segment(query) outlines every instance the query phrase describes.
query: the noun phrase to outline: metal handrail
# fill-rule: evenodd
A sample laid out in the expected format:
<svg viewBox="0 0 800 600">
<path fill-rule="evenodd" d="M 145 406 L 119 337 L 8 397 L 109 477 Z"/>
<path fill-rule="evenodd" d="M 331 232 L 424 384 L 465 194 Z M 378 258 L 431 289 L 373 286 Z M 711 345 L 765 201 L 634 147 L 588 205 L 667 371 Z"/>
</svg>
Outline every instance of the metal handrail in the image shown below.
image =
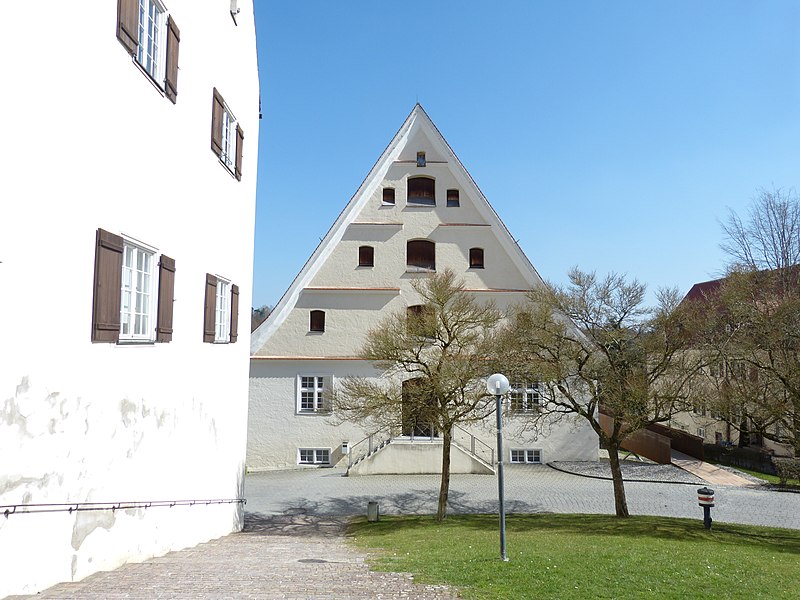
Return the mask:
<svg viewBox="0 0 800 600">
<path fill-rule="evenodd" d="M 494 468 L 495 460 L 495 449 L 464 429 L 458 426 L 454 426 L 453 431 L 453 442 L 469 452 L 474 456 L 485 462 Z M 460 432 L 469 437 L 469 443 L 467 448 L 459 442 L 456 437 L 456 432 Z"/>
<path fill-rule="evenodd" d="M 66 512 L 70 513 L 81 511 L 112 510 L 112 511 L 129 509 L 159 507 L 187 506 L 221 504 L 246 504 L 246 498 L 238 498 L 234 499 L 208 499 L 137 501 L 102 502 L 82 502 L 64 503 L 28 504 L 0 505 L 0 509 L 6 518 L 13 514 L 28 514 L 54 512 Z"/>
<path fill-rule="evenodd" d="M 392 430 L 391 426 L 386 426 L 369 435 L 350 447 L 348 454 L 348 470 L 358 461 L 371 455 L 386 442 L 393 440 Z M 360 446 L 358 451 L 355 450 Z"/>
</svg>

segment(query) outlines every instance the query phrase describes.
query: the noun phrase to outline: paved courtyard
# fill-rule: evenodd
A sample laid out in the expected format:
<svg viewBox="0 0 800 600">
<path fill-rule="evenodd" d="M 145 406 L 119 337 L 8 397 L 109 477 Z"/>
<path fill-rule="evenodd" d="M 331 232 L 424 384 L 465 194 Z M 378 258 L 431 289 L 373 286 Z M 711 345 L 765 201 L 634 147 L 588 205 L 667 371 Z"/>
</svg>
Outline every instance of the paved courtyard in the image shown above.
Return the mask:
<svg viewBox="0 0 800 600">
<path fill-rule="evenodd" d="M 455 592 L 444 587 L 415 585 L 409 575 L 370 572 L 365 555 L 345 543 L 343 535 L 348 516 L 366 514 L 367 501 L 378 501 L 382 514 L 434 514 L 440 478 L 436 475 L 345 477 L 340 469 L 317 469 L 250 474 L 246 481 L 247 512 L 245 530 L 192 548 L 89 577 L 80 582 L 60 584 L 33 596 L 11 597 L 15 600 L 91 600 L 216 599 L 351 600 L 383 599 L 432 600 L 455 598 Z M 584 477 L 538 465 L 511 465 L 506 468 L 506 502 L 508 512 L 613 513 L 612 485 L 608 480 Z M 717 504 L 712 513 L 715 521 L 768 525 L 800 529 L 800 494 L 749 488 L 715 485 Z M 631 514 L 702 518 L 702 510 L 698 507 L 696 491 L 701 484 L 628 481 L 625 486 Z M 497 480 L 495 476 L 455 475 L 451 476 L 450 513 L 489 513 L 497 511 Z M 665 479 L 692 481 L 684 472 L 677 472 Z"/>
</svg>

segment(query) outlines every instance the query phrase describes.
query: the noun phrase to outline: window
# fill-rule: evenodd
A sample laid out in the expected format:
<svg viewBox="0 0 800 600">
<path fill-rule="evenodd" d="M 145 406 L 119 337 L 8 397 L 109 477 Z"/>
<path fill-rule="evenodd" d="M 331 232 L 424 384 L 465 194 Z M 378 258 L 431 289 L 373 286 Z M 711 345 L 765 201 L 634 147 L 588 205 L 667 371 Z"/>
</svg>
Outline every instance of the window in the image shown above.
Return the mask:
<svg viewBox="0 0 800 600">
<path fill-rule="evenodd" d="M 409 270 L 418 271 L 435 271 L 435 243 L 428 240 L 412 240 L 407 242 L 407 266 Z"/>
<path fill-rule="evenodd" d="M 180 32 L 174 21 L 167 13 L 165 6 L 158 0 L 118 0 L 117 38 L 172 102 L 176 103 Z"/>
<path fill-rule="evenodd" d="M 116 343 L 121 340 L 127 342 L 170 342 L 172 338 L 172 325 L 175 267 L 174 260 L 141 243 L 98 228 L 96 235 L 96 244 L 92 323 L 92 342 Z"/>
<path fill-rule="evenodd" d="M 470 268 L 475 268 L 484 269 L 484 250 L 481 248 L 471 248 L 469 252 L 469 264 Z"/>
<path fill-rule="evenodd" d="M 705 429 L 703 428 L 697 428 L 697 436 L 703 438 L 705 438 Z"/>
<path fill-rule="evenodd" d="M 320 310 L 311 310 L 310 313 L 310 325 L 309 330 L 312 332 L 325 332 L 325 312 Z"/>
<path fill-rule="evenodd" d="M 382 203 L 385 205 L 395 205 L 395 188 L 391 188 L 385 187 L 382 193 Z"/>
<path fill-rule="evenodd" d="M 421 176 L 417 177 L 409 177 L 407 183 L 408 187 L 407 194 L 407 203 L 412 205 L 435 206 L 435 179 L 428 177 Z"/>
<path fill-rule="evenodd" d="M 513 383 L 511 387 L 510 396 L 510 410 L 513 412 L 535 412 L 539 410 L 542 404 L 541 385 L 538 381 L 531 384 Z"/>
<path fill-rule="evenodd" d="M 244 134 L 232 112 L 215 87 L 213 91 L 212 114 L 211 147 L 213 152 L 231 173 L 235 175 L 237 180 L 241 180 L 242 174 L 242 153 Z"/>
<path fill-rule="evenodd" d="M 459 189 L 448 189 L 446 193 L 446 207 L 460 207 Z"/>
<path fill-rule="evenodd" d="M 511 449 L 510 452 L 511 463 L 518 463 L 539 464 L 542 462 L 540 449 Z"/>
<path fill-rule="evenodd" d="M 300 448 L 298 451 L 298 464 L 325 465 L 330 464 L 330 449 L 312 448 Z"/>
<path fill-rule="evenodd" d="M 321 413 L 330 412 L 324 397 L 325 388 L 327 383 L 331 380 L 331 376 L 309 375 L 298 375 L 297 386 L 298 384 L 297 411 L 300 413 Z"/>
<path fill-rule="evenodd" d="M 360 246 L 359 249 L 358 266 L 363 267 L 374 267 L 374 248 L 371 246 Z"/>
<path fill-rule="evenodd" d="M 419 151 L 421 152 L 417 152 L 417 156 L 416 160 L 417 164 L 417 167 L 425 167 L 426 165 L 426 153 L 423 151 Z"/>
<path fill-rule="evenodd" d="M 226 279 L 207 273 L 206 280 L 203 342 L 210 343 L 235 343 L 238 338 L 239 289 L 237 285 L 232 284 Z"/>
</svg>

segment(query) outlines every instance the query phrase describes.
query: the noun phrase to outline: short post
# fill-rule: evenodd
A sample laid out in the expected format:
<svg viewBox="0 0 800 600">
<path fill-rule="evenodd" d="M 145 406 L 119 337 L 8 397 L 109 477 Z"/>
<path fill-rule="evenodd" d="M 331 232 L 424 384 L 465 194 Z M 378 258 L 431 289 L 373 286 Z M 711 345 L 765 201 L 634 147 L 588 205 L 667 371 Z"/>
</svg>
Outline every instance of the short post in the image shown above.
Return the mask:
<svg viewBox="0 0 800 600">
<path fill-rule="evenodd" d="M 508 561 L 506 549 L 506 534 L 504 490 L 503 455 L 502 412 L 502 396 L 509 391 L 510 385 L 507 378 L 501 374 L 494 374 L 487 379 L 486 385 L 488 393 L 495 396 L 496 402 L 497 430 L 497 447 L 498 459 L 497 463 L 500 533 L 500 549 L 502 561 Z"/>
<path fill-rule="evenodd" d="M 714 490 L 707 487 L 697 489 L 699 506 L 703 507 L 704 513 L 704 528 L 711 531 L 712 525 L 712 520 L 710 510 L 714 505 Z"/>
<path fill-rule="evenodd" d="M 367 516 L 368 522 L 375 522 L 379 521 L 379 504 L 373 501 L 369 501 L 367 509 Z"/>
</svg>

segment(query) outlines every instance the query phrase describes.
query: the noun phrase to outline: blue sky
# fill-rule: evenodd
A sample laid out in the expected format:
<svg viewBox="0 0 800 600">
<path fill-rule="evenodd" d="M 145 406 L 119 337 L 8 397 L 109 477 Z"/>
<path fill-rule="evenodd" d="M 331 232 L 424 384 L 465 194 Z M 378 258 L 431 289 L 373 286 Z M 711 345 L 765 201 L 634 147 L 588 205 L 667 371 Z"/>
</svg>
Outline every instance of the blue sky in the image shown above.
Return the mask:
<svg viewBox="0 0 800 600">
<path fill-rule="evenodd" d="M 562 284 L 570 267 L 627 274 L 655 288 L 675 285 L 684 294 L 693 283 L 717 277 L 724 268 L 719 221 L 731 207 L 742 215 L 759 188 L 800 188 L 800 3 L 795 0 L 648 2 L 429 1 L 424 3 L 255 0 L 263 116 L 260 132 L 253 305 L 276 304 L 418 100 L 422 104 L 542 276 Z"/>
</svg>

